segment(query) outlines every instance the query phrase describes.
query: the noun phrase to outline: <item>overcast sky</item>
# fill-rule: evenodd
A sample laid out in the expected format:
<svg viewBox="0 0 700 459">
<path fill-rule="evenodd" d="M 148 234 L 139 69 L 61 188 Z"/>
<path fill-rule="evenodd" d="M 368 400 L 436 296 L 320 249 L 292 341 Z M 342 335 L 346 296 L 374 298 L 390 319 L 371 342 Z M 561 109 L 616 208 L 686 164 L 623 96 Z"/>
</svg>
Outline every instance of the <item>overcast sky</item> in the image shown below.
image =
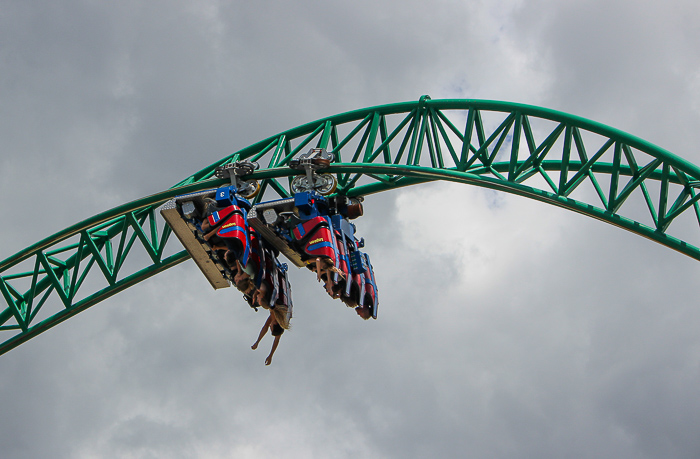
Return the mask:
<svg viewBox="0 0 700 459">
<path fill-rule="evenodd" d="M 366 240 L 380 286 L 380 320 L 364 322 L 339 302 L 330 300 L 310 273 L 291 268 L 295 311 L 292 330 L 284 334 L 271 367 L 264 366 L 271 339 L 250 350 L 266 317 L 251 310 L 233 289 L 213 291 L 191 261 L 180 265 L 96 306 L 0 357 L 0 456 L 4 458 L 252 458 L 449 457 L 700 458 L 700 347 L 699 262 L 601 222 L 530 200 L 468 186 L 437 183 L 369 197 L 357 230 Z M 0 0 L 0 215 L 0 259 L 59 230 L 112 207 L 162 190 L 222 157 L 268 136 L 322 117 L 374 105 L 416 100 L 420 97 L 496 99 L 548 107 L 598 121 L 646 139 L 700 165 L 700 6 L 694 1 L 559 1 L 537 0 L 451 1 L 123 1 L 117 2 Z M 424 208 L 429 219 L 415 217 Z"/>
</svg>

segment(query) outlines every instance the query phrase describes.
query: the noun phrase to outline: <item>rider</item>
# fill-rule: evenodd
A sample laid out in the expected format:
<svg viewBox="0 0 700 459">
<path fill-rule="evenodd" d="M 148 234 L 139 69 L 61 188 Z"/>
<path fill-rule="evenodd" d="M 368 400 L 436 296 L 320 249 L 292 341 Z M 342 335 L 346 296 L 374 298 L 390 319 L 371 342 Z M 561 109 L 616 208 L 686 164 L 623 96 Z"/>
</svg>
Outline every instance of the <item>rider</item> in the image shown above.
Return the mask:
<svg viewBox="0 0 700 459">
<path fill-rule="evenodd" d="M 251 347 L 254 351 L 256 349 L 269 328 L 274 339 L 271 351 L 265 362 L 266 365 L 270 365 L 273 356 L 278 346 L 281 336 L 285 330 L 290 328 L 289 320 L 291 317 L 291 310 L 290 305 L 278 297 L 274 304 L 270 304 L 271 302 L 270 288 L 267 281 L 262 281 L 260 286 L 253 295 L 252 301 L 253 306 L 260 306 L 270 311 L 270 313 L 261 331 L 257 340 Z"/>
<path fill-rule="evenodd" d="M 272 308 L 268 317 L 260 332 L 257 340 L 251 347 L 251 349 L 256 350 L 258 345 L 269 329 L 274 339 L 270 353 L 265 361 L 265 365 L 270 365 L 274 354 L 278 346 L 281 336 L 285 330 L 278 320 L 276 312 L 276 308 Z M 254 296 L 254 304 L 256 303 L 264 307 L 266 305 L 260 300 L 259 296 L 265 294 L 260 292 L 263 286 L 261 284 L 261 288 L 257 290 Z M 287 322 L 287 328 L 290 326 Z M 283 320 L 281 323 L 284 324 Z"/>
</svg>

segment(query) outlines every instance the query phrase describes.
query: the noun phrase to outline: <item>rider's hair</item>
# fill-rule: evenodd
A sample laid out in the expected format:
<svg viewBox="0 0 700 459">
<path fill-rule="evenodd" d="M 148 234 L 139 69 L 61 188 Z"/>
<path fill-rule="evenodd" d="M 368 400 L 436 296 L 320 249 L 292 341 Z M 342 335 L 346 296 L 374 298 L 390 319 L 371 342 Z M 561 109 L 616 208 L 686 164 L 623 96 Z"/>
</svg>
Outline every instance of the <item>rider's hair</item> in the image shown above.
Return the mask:
<svg viewBox="0 0 700 459">
<path fill-rule="evenodd" d="M 275 320 L 279 326 L 283 329 L 289 329 L 290 327 L 289 320 L 287 316 L 287 307 L 276 303 L 275 307 L 270 310 L 274 316 Z"/>
</svg>

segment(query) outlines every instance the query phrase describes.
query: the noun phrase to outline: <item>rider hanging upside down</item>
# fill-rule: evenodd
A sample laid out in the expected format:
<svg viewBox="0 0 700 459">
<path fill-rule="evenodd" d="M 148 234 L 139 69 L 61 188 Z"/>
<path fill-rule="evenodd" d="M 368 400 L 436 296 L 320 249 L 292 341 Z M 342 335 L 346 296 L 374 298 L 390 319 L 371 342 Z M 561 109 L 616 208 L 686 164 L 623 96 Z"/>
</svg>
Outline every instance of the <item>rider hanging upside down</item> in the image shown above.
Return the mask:
<svg viewBox="0 0 700 459">
<path fill-rule="evenodd" d="M 269 329 L 274 339 L 270 353 L 265 361 L 265 365 L 270 365 L 273 356 L 278 346 L 281 336 L 285 330 L 290 328 L 290 320 L 292 316 L 292 307 L 289 286 L 286 276 L 286 268 L 277 263 L 275 267 L 279 285 L 279 291 L 277 295 L 272 294 L 273 290 L 269 285 L 267 281 L 263 281 L 253 296 L 253 305 L 262 307 L 270 311 L 270 313 L 256 341 L 251 347 L 253 350 L 257 349 L 258 345 Z"/>
<path fill-rule="evenodd" d="M 340 270 L 334 266 L 332 261 L 328 258 L 317 257 L 314 261 L 310 261 L 307 267 L 317 274 L 317 279 L 319 282 L 323 281 L 327 293 L 333 298 L 339 298 L 341 294 L 340 279 L 345 279 L 345 274 Z"/>
</svg>

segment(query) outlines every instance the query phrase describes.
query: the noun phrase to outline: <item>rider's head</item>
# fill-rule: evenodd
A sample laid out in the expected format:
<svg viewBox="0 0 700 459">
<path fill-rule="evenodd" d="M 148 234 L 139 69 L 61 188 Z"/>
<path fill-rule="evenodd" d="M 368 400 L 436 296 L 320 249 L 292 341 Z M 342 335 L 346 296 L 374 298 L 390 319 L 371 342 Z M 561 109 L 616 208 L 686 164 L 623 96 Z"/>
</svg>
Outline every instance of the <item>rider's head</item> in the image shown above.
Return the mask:
<svg viewBox="0 0 700 459">
<path fill-rule="evenodd" d="M 255 305 L 264 307 L 269 309 L 269 297 L 270 297 L 268 284 L 266 281 L 262 281 L 260 286 L 255 292 L 253 296 L 253 301 Z"/>
<path fill-rule="evenodd" d="M 370 307 L 368 306 L 358 306 L 355 310 L 358 316 L 365 320 L 368 320 L 371 316 L 372 318 L 372 313 Z"/>
<path fill-rule="evenodd" d="M 250 279 L 247 275 L 242 277 L 236 276 L 234 279 L 235 284 L 239 291 L 252 296 L 252 290 L 254 286 L 253 281 L 252 283 Z"/>
</svg>

